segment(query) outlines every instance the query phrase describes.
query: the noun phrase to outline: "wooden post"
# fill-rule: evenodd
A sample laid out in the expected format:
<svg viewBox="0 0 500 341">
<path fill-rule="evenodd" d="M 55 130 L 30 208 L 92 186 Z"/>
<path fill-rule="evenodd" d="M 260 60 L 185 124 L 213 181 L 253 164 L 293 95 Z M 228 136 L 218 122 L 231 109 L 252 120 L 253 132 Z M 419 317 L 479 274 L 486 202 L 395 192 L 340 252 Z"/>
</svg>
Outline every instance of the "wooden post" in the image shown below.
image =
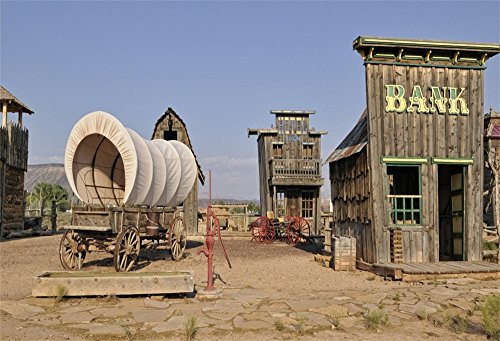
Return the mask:
<svg viewBox="0 0 500 341">
<path fill-rule="evenodd" d="M 51 205 L 51 223 L 52 233 L 55 233 L 56 231 L 57 222 L 56 201 L 54 200 L 52 200 Z"/>
<path fill-rule="evenodd" d="M 22 118 L 23 120 L 22 114 L 23 116 L 23 114 L 21 110 L 19 111 L 18 112 L 18 124 L 20 128 L 22 128 L 23 122 Z"/>
<path fill-rule="evenodd" d="M 5 102 L 3 103 L 2 118 L 2 126 L 4 129 L 7 125 L 7 103 Z"/>
</svg>

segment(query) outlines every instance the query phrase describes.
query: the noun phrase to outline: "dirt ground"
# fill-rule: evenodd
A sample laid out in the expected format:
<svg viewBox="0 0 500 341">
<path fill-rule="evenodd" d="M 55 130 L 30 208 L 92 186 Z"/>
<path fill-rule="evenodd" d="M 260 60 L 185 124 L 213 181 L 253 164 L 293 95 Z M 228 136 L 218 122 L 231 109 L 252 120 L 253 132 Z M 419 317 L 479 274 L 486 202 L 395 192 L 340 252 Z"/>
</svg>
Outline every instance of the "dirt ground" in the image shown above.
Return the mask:
<svg viewBox="0 0 500 341">
<path fill-rule="evenodd" d="M 315 248 L 303 249 L 282 243 L 267 245 L 256 244 L 246 240 L 227 240 L 225 243 L 233 268 L 229 269 L 218 245 L 216 243 L 215 270 L 228 285 L 217 281 L 216 285 L 224 289 L 224 297 L 212 307 L 192 299 L 164 298 L 172 310 L 171 320 L 188 306 L 199 312 L 201 320 L 218 320 L 215 316 L 207 317 L 206 312 L 221 306 L 223 310 L 229 311 L 238 305 L 231 319 L 207 324 L 206 328 L 201 328 L 197 339 L 330 339 L 381 339 L 485 340 L 486 336 L 478 325 L 478 306 L 486 294 L 500 291 L 500 281 L 448 281 L 425 283 L 407 283 L 385 280 L 366 272 L 336 272 L 313 261 Z M 23 314 L 8 314 L 9 309 L 0 309 L 0 338 L 5 340 L 72 339 L 102 339 L 91 332 L 84 333 L 72 324 L 66 328 L 64 321 L 64 311 L 114 307 L 122 306 L 125 310 L 138 305 L 144 310 L 143 298 L 119 298 L 111 302 L 91 298 L 66 300 L 60 304 L 55 304 L 53 299 L 29 299 L 34 277 L 44 271 L 62 271 L 58 257 L 59 235 L 21 239 L 0 242 L 0 299 L 4 306 L 18 302 L 46 309 L 40 314 L 56 324 L 33 322 L 33 317 L 23 318 Z M 186 258 L 178 262 L 171 261 L 167 250 L 141 250 L 141 258 L 136 271 L 194 270 L 197 290 L 205 286 L 206 266 L 205 257 L 196 253 L 204 245 L 197 241 L 189 241 Z M 144 327 L 141 322 L 119 323 L 126 331 L 126 339 L 182 339 L 180 332 L 151 333 L 150 328 L 166 325 L 165 320 Z M 390 312 L 390 325 L 374 331 L 363 327 L 363 311 L 384 307 Z M 95 253 L 87 256 L 83 271 L 113 271 L 111 255 Z M 298 333 L 296 329 L 282 331 L 275 326 L 277 319 L 291 320 L 290 325 L 296 326 L 293 321 L 301 320 L 297 315 L 306 314 L 304 319 L 311 322 L 310 333 Z M 443 320 L 446 314 L 460 314 L 471 317 L 471 321 L 466 328 L 453 331 Z M 452 290 L 448 299 L 458 303 L 453 304 L 443 299 L 444 292 Z M 93 319 L 87 322 L 113 323 L 117 321 Z M 416 310 L 419 305 L 426 311 L 425 318 Z M 269 323 L 261 328 L 251 328 L 259 323 Z M 331 312 L 333 308 L 341 312 L 334 316 Z M 248 296 L 258 301 L 248 303 Z M 219 329 L 219 322 L 227 327 Z M 112 332 L 105 338 L 114 338 Z M 124 338 L 119 332 L 116 337 Z"/>
</svg>

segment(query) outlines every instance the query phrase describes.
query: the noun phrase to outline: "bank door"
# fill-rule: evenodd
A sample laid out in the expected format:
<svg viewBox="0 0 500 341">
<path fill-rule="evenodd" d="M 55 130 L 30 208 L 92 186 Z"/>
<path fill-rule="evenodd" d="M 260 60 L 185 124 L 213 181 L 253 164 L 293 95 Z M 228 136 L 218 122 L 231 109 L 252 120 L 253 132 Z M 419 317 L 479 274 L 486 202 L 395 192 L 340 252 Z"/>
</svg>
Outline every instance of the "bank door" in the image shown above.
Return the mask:
<svg viewBox="0 0 500 341">
<path fill-rule="evenodd" d="M 463 168 L 459 171 L 455 171 L 451 173 L 451 211 L 452 233 L 452 258 L 456 260 L 464 260 L 464 217 L 465 213 L 464 206 L 464 173 Z"/>
</svg>

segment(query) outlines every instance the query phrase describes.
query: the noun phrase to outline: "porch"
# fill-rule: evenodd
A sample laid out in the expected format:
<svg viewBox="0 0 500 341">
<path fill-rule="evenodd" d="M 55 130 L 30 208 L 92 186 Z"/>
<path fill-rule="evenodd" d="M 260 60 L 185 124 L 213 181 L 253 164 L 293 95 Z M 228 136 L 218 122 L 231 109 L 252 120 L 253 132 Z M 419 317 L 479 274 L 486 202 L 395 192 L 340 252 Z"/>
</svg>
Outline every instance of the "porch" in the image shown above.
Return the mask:
<svg viewBox="0 0 500 341">
<path fill-rule="evenodd" d="M 399 264 L 391 263 L 383 264 L 379 263 L 371 264 L 358 260 L 356 263 L 357 268 L 363 270 L 372 272 L 378 275 L 404 281 L 411 282 L 426 280 L 431 280 L 457 278 L 492 279 L 500 279 L 500 265 L 483 261 L 447 261 L 432 263 L 403 263 Z"/>
</svg>

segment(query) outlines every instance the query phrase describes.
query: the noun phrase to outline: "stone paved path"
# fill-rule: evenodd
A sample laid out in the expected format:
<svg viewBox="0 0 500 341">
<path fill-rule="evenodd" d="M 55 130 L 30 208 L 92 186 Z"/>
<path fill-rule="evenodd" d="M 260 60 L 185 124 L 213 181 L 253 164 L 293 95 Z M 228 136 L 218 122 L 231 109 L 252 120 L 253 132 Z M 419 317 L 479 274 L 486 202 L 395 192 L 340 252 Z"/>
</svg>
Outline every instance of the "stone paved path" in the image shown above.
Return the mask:
<svg viewBox="0 0 500 341">
<path fill-rule="evenodd" d="M 199 301 L 194 297 L 108 298 L 68 299 L 57 303 L 51 298 L 43 299 L 27 298 L 20 301 L 4 300 L 0 302 L 1 318 L 1 339 L 43 339 L 123 339 L 134 340 L 185 339 L 185 327 L 188 317 L 196 317 L 196 340 L 242 340 L 317 339 L 321 340 L 344 339 L 387 339 L 410 340 L 421 339 L 444 340 L 458 339 L 467 340 L 482 340 L 486 338 L 480 326 L 481 316 L 479 307 L 485 296 L 500 292 L 500 281 L 479 281 L 464 279 L 455 279 L 444 281 L 423 283 L 392 289 L 388 292 L 383 292 L 383 287 L 370 291 L 355 289 L 296 293 L 274 290 L 258 290 L 250 287 L 242 288 L 224 288 L 223 298 L 213 301 Z M 367 313 L 376 311 L 388 317 L 388 326 L 375 326 L 374 330 L 367 328 Z M 10 328 L 25 330 L 25 334 L 16 333 L 16 337 L 9 337 Z"/>
</svg>

